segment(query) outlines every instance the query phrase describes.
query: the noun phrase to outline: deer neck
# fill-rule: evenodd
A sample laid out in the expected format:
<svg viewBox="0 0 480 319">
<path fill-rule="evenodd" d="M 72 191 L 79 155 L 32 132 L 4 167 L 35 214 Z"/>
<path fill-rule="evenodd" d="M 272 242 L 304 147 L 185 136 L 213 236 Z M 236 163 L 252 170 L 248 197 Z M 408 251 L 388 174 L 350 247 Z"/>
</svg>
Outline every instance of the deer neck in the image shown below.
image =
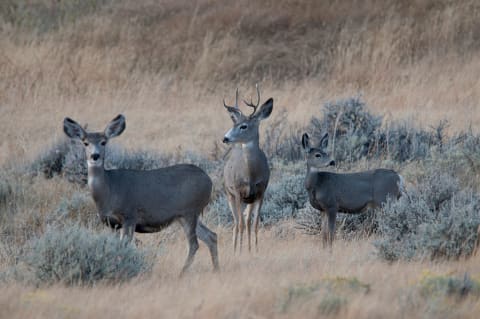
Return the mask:
<svg viewBox="0 0 480 319">
<path fill-rule="evenodd" d="M 107 175 L 103 166 L 96 167 L 88 167 L 88 185 L 90 189 L 91 194 L 96 204 L 100 211 L 102 211 L 106 204 L 109 192 L 109 186 L 107 180 Z"/>
<path fill-rule="evenodd" d="M 305 185 L 306 189 L 311 189 L 315 186 L 318 175 L 315 173 L 321 172 L 322 170 L 316 167 L 314 167 L 310 166 L 307 162 L 307 171 L 305 181 Z"/>
<path fill-rule="evenodd" d="M 243 160 L 246 165 L 247 169 L 250 179 L 254 179 L 252 178 L 256 176 L 256 172 L 258 165 L 259 167 L 258 162 L 260 159 L 261 149 L 260 149 L 258 140 L 253 140 L 255 141 L 249 141 L 251 142 L 241 144 Z"/>
</svg>

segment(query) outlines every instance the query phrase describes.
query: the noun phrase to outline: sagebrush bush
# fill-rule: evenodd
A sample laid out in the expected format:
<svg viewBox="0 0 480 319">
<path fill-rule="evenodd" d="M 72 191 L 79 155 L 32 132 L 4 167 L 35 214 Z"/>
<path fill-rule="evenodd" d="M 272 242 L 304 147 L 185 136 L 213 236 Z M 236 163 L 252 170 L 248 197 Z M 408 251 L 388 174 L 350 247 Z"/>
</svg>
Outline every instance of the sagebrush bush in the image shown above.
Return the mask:
<svg viewBox="0 0 480 319">
<path fill-rule="evenodd" d="M 3 0 L 0 4 L 0 22 L 8 24 L 14 28 L 33 31 L 39 34 L 54 30 L 63 25 L 72 23 L 83 16 L 94 13 L 103 6 L 112 0 L 72 0 L 52 1 L 42 0 L 38 1 L 18 0 Z"/>
<path fill-rule="evenodd" d="M 228 201 L 224 192 L 222 191 L 217 196 L 213 198 L 209 204 L 206 209 L 205 218 L 207 223 L 216 225 L 221 226 L 230 227 L 233 223 L 233 218 L 232 213 L 228 204 Z"/>
<path fill-rule="evenodd" d="M 326 103 L 322 109 L 323 117 L 312 117 L 310 123 L 306 129 L 310 134 L 314 141 L 320 141 L 324 133 L 329 133 L 330 143 L 329 147 L 335 160 L 340 163 L 344 162 L 353 163 L 363 159 L 386 159 L 401 162 L 428 158 L 431 154 L 432 149 L 443 150 L 446 145 L 445 150 L 454 143 L 458 143 L 462 138 L 447 139 L 445 132 L 449 124 L 445 121 L 439 121 L 438 125 L 427 130 L 417 128 L 412 122 L 404 121 L 396 121 L 389 123 L 385 123 L 382 117 L 372 114 L 361 97 L 357 96 L 350 98 Z M 474 134 L 470 132 L 467 136 Z"/>
<path fill-rule="evenodd" d="M 28 272 L 27 278 L 39 284 L 47 284 L 62 283 L 68 285 L 89 285 L 99 282 L 115 283 L 127 280 L 151 270 L 152 260 L 145 251 L 137 249 L 133 244 L 120 239 L 116 234 L 107 231 L 95 232 L 77 224 L 72 224 L 62 227 L 48 227 L 43 235 L 29 242 L 24 254 L 21 258 Z"/>
<path fill-rule="evenodd" d="M 88 192 L 77 192 L 73 193 L 70 197 L 64 197 L 60 202 L 57 207 L 52 213 L 48 215 L 47 222 L 50 223 L 61 221 L 70 220 L 74 220 L 80 222 L 85 225 L 89 224 L 89 222 L 96 220 L 97 214 L 97 209 L 91 196 Z"/>
<path fill-rule="evenodd" d="M 283 165 L 271 172 L 282 172 L 277 178 L 270 181 L 266 193 L 261 212 L 262 220 L 265 225 L 270 225 L 282 220 L 296 217 L 298 210 L 304 208 L 308 200 L 308 195 L 304 187 L 305 171 L 302 164 L 298 165 Z"/>
<path fill-rule="evenodd" d="M 472 279 L 468 273 L 466 273 L 460 278 L 453 276 L 443 276 L 439 275 L 433 276 L 428 276 L 422 279 L 419 284 L 420 292 L 422 296 L 427 298 L 438 297 L 448 297 L 463 298 L 469 295 L 480 297 L 480 283 L 478 280 Z"/>
<path fill-rule="evenodd" d="M 363 157 L 367 156 L 374 142 L 376 133 L 380 127 L 382 122 L 382 117 L 374 115 L 368 111 L 360 96 L 352 98 L 326 103 L 323 109 L 323 116 L 321 119 L 313 117 L 311 120 L 309 129 L 316 138 L 315 139 L 319 141 L 325 132 L 329 133 L 331 138 L 334 157 L 337 161 L 356 161 Z"/>
<path fill-rule="evenodd" d="M 387 260 L 426 258 L 433 259 L 446 259 L 468 257 L 475 251 L 477 240 L 477 229 L 480 224 L 480 195 L 468 189 L 460 189 L 458 180 L 454 176 L 442 171 L 438 171 L 432 168 L 423 177 L 419 177 L 416 189 L 411 188 L 398 200 L 389 200 L 377 214 L 379 237 L 375 244 L 379 255 Z"/>
</svg>

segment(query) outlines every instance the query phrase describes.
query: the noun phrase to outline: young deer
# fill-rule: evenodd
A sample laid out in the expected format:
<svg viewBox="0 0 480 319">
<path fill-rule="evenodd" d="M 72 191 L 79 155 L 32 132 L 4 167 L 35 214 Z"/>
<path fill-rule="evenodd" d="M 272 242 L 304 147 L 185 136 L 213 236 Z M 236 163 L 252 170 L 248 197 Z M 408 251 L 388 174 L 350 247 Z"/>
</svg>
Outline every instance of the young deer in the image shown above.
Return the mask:
<svg viewBox="0 0 480 319">
<path fill-rule="evenodd" d="M 330 247 L 334 240 L 336 216 L 337 212 L 350 213 L 358 213 L 369 207 L 379 207 L 390 197 L 399 198 L 403 189 L 403 178 L 393 170 L 385 169 L 378 169 L 355 173 L 342 174 L 323 171 L 326 167 L 335 165 L 334 161 L 324 150 L 328 144 L 328 134 L 325 134 L 321 140 L 319 147 L 315 148 L 310 147 L 309 136 L 305 133 L 302 137 L 302 145 L 305 151 L 307 163 L 307 172 L 305 182 L 305 187 L 308 193 L 310 202 L 313 207 L 326 213 L 327 218 L 323 218 L 322 229 L 324 245 L 328 243 Z"/>
<path fill-rule="evenodd" d="M 242 113 L 238 106 L 238 88 L 236 92 L 236 98 L 234 107 L 226 105 L 224 100 L 224 106 L 229 113 L 234 125 L 224 136 L 223 143 L 234 144 L 224 167 L 224 181 L 228 202 L 234 218 L 233 243 L 234 253 L 236 250 L 238 233 L 240 233 L 240 252 L 242 247 L 244 224 L 243 214 L 245 214 L 248 239 L 248 248 L 251 252 L 251 219 L 253 213 L 253 222 L 255 234 L 255 245 L 258 250 L 258 228 L 260 212 L 266 188 L 269 180 L 270 172 L 266 156 L 259 146 L 259 126 L 261 121 L 269 117 L 273 108 L 273 98 L 268 99 L 257 111 L 260 101 L 260 91 L 256 85 L 258 100 L 256 104 L 244 102 L 245 104 L 253 108 L 253 112 L 247 116 Z"/>
<path fill-rule="evenodd" d="M 141 233 L 148 233 L 157 232 L 175 221 L 179 221 L 183 228 L 187 238 L 189 247 L 188 256 L 182 270 L 182 274 L 187 270 L 193 261 L 198 245 L 197 236 L 209 247 L 214 270 L 218 270 L 217 235 L 200 222 L 199 216 L 209 201 L 212 188 L 212 182 L 208 175 L 198 166 L 183 164 L 152 170 L 142 170 L 122 169 L 106 170 L 104 166 L 106 145 L 109 139 L 120 135 L 126 127 L 124 115 L 118 115 L 107 126 L 104 132 L 86 132 L 79 124 L 68 117 L 64 119 L 63 126 L 65 134 L 71 138 L 82 141 L 86 152 L 88 171 L 88 184 L 100 217 L 103 222 L 115 228 L 120 228 L 121 239 L 125 237 L 131 240 L 135 231 Z"/>
</svg>

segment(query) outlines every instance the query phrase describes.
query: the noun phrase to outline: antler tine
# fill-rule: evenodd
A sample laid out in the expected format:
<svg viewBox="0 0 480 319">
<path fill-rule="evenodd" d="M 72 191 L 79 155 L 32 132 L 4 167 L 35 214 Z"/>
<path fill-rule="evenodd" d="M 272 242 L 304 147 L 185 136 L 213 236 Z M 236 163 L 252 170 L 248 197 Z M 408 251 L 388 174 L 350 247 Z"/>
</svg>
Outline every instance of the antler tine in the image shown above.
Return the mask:
<svg viewBox="0 0 480 319">
<path fill-rule="evenodd" d="M 238 109 L 239 108 L 238 105 L 238 89 L 237 87 L 236 92 L 235 105 L 233 107 Z M 225 99 L 223 99 L 223 103 L 225 108 L 231 107 L 230 106 L 226 104 Z"/>
<path fill-rule="evenodd" d="M 252 107 L 254 109 L 252 113 L 249 115 L 250 117 L 254 115 L 259 105 L 260 101 L 260 93 L 258 83 L 256 83 L 257 96 L 258 98 L 257 102 L 254 106 L 252 98 L 250 103 L 244 100 L 244 103 L 248 106 Z"/>
</svg>

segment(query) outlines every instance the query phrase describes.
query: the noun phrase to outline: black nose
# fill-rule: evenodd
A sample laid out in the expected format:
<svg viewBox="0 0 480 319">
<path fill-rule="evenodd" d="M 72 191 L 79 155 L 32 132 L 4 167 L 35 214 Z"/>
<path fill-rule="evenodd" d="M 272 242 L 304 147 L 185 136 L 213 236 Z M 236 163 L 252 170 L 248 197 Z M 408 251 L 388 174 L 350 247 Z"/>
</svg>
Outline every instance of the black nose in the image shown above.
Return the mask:
<svg viewBox="0 0 480 319">
<path fill-rule="evenodd" d="M 331 160 L 329 164 L 329 166 L 335 166 L 335 161 L 333 160 Z"/>
<path fill-rule="evenodd" d="M 99 154 L 95 153 L 96 154 L 92 154 L 91 157 L 94 161 L 98 160 L 100 156 Z"/>
<path fill-rule="evenodd" d="M 223 143 L 229 143 L 230 142 L 229 138 L 225 137 L 223 139 Z"/>
</svg>

